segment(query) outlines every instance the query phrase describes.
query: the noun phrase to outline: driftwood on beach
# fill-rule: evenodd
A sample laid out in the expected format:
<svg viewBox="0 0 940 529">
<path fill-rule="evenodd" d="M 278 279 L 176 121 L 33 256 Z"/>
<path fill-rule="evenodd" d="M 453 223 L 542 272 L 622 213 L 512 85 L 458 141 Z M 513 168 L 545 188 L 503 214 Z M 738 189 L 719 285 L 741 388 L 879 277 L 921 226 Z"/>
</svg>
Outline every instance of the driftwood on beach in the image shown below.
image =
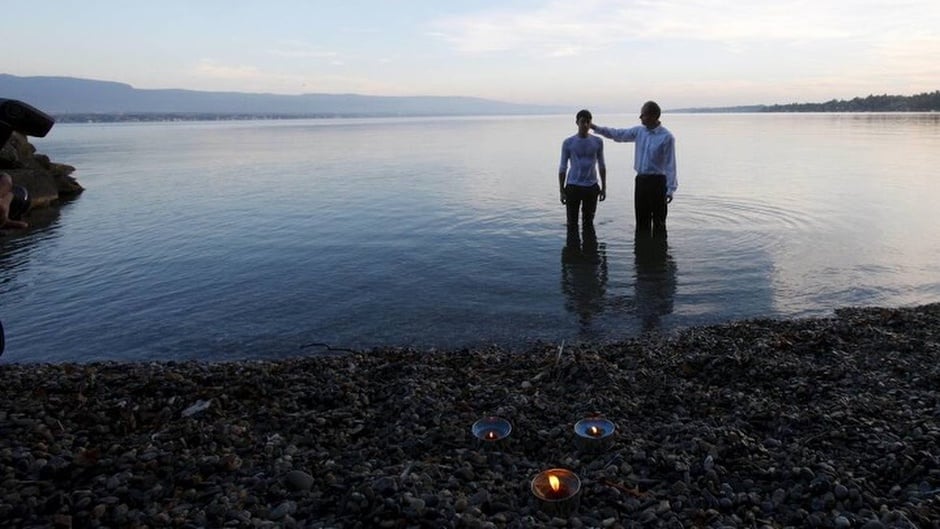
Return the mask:
<svg viewBox="0 0 940 529">
<path fill-rule="evenodd" d="M 527 351 L 492 349 L 431 352 L 393 349 L 269 362 L 22 365 L 0 365 L 0 519 L 9 527 L 549 527 L 939 527 L 940 510 L 940 303 L 911 309 L 846 309 L 831 318 L 788 321 L 751 321 L 687 330 L 673 337 L 651 336 L 608 345 L 537 344 Z M 528 483 L 540 471 L 554 466 L 574 470 L 582 480 L 580 508 L 568 518 L 551 518 L 534 503 Z M 614 441 L 603 453 L 582 453 L 573 442 L 572 423 L 597 412 L 617 423 Z M 469 434 L 474 420 L 494 413 L 513 422 L 510 438 L 484 446 Z"/>
</svg>

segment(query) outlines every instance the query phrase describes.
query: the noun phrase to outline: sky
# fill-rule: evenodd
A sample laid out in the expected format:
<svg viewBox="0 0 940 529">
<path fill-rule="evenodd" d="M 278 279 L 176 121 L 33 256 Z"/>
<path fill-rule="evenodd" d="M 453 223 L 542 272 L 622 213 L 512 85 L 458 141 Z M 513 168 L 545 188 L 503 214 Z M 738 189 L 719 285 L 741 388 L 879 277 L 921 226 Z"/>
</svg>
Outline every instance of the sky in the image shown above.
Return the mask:
<svg viewBox="0 0 940 529">
<path fill-rule="evenodd" d="M 664 109 L 824 101 L 882 94 L 909 95 L 940 90 L 940 0 L 801 0 L 768 2 L 761 0 L 572 0 L 566 1 L 504 0 L 289 0 L 82 0 L 0 0 L 6 51 L 0 55 L 0 72 L 20 76 L 63 76 L 115 81 L 146 89 L 160 88 L 285 94 L 336 93 L 401 96 L 410 95 L 469 96 L 519 103 L 564 105 L 610 111 L 636 111 L 645 100 L 657 100 Z"/>
</svg>

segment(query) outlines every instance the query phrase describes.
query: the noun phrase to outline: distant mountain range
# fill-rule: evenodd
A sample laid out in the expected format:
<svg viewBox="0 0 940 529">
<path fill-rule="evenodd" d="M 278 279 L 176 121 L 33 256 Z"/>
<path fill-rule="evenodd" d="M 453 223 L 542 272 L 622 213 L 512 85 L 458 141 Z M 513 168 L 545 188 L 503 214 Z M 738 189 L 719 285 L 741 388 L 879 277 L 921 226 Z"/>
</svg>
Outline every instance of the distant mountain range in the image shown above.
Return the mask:
<svg viewBox="0 0 940 529">
<path fill-rule="evenodd" d="M 0 73 L 0 98 L 21 100 L 63 121 L 111 120 L 161 118 L 262 117 L 430 116 L 435 115 L 517 115 L 567 112 L 567 108 L 548 106 L 516 104 L 479 98 L 420 96 L 409 97 L 369 96 L 349 94 L 319 94 L 285 95 L 254 93 L 196 91 L 176 89 L 138 89 L 124 83 L 64 77 L 21 77 Z"/>
<path fill-rule="evenodd" d="M 572 110 L 568 107 L 520 104 L 468 97 L 414 96 L 409 97 L 369 96 L 350 94 L 319 94 L 285 95 L 257 93 L 196 91 L 177 89 L 138 89 L 123 83 L 65 77 L 22 77 L 0 73 L 0 98 L 21 100 L 55 117 L 59 122 L 78 121 L 155 121 L 159 120 L 324 117 L 487 115 L 523 115 L 568 113 Z M 909 96 L 884 95 L 816 103 L 797 103 L 782 105 L 755 105 L 726 107 L 670 109 L 669 112 L 877 112 L 900 111 L 940 111 L 940 91 Z"/>
</svg>

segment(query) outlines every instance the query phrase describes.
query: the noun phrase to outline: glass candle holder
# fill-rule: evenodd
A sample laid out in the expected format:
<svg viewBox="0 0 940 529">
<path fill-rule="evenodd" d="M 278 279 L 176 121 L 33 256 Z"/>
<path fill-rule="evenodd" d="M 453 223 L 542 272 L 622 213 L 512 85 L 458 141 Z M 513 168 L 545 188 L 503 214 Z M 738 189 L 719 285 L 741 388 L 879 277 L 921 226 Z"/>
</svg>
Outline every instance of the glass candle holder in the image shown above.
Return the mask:
<svg viewBox="0 0 940 529">
<path fill-rule="evenodd" d="M 512 430 L 512 426 L 510 422 L 503 418 L 495 416 L 489 416 L 477 420 L 472 426 L 471 431 L 476 438 L 486 443 L 495 443 L 508 437 Z"/>
<path fill-rule="evenodd" d="M 553 468 L 541 472 L 534 477 L 531 482 L 531 492 L 538 502 L 541 510 L 547 514 L 554 517 L 566 518 L 576 512 L 579 506 L 580 500 L 581 481 L 577 474 L 567 469 Z"/>
<path fill-rule="evenodd" d="M 574 424 L 574 428 L 575 438 L 578 449 L 584 452 L 591 453 L 596 453 L 608 450 L 613 440 L 613 435 L 616 428 L 613 422 L 607 419 L 600 417 L 589 417 L 580 420 Z"/>
</svg>

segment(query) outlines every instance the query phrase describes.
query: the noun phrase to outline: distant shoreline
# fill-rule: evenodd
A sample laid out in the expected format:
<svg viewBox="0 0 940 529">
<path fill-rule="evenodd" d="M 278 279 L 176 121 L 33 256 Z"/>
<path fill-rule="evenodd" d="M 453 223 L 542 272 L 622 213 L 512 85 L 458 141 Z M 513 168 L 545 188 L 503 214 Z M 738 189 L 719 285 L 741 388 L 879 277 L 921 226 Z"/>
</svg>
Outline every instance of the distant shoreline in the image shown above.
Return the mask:
<svg viewBox="0 0 940 529">
<path fill-rule="evenodd" d="M 342 113 L 294 114 L 246 113 L 231 114 L 223 113 L 146 113 L 104 114 L 80 113 L 55 115 L 56 123 L 136 123 L 169 122 L 222 121 L 277 121 L 315 119 L 370 119 L 472 117 L 486 117 L 509 116 L 519 117 L 549 115 L 550 114 L 426 114 Z M 861 110 L 831 111 L 799 110 L 767 110 L 771 107 L 730 107 L 728 108 L 699 108 L 666 110 L 665 113 L 722 114 L 743 113 L 824 113 L 837 114 L 841 113 L 864 114 L 892 113 L 905 114 L 936 113 L 940 110 L 880 110 L 865 111 Z"/>
<path fill-rule="evenodd" d="M 389 119 L 404 118 L 434 118 L 461 117 L 465 118 L 506 116 L 519 117 L 550 115 L 554 114 L 533 113 L 529 114 L 496 113 L 486 114 L 467 114 L 463 113 L 445 114 L 395 113 L 331 113 L 297 114 L 247 113 L 124 113 L 120 114 L 104 113 L 77 113 L 55 115 L 56 123 L 113 123 L 136 122 L 173 122 L 196 121 L 266 121 L 320 119 L 376 119 L 385 118 Z"/>
<path fill-rule="evenodd" d="M 459 116 L 486 116 L 567 114 L 574 106 L 514 103 L 467 96 L 376 96 L 356 94 L 311 93 L 295 95 L 231 92 L 213 92 L 176 89 L 138 89 L 123 83 L 66 77 L 37 76 L 23 77 L 0 73 L 0 97 L 23 100 L 64 122 L 183 121 L 281 119 Z M 849 100 L 832 100 L 821 103 L 757 104 L 720 107 L 686 107 L 678 109 L 667 101 L 660 101 L 669 112 L 715 113 L 720 112 L 940 112 L 940 90 L 912 95 L 870 95 Z M 622 101 L 632 109 L 634 103 Z M 584 101 L 590 107 L 595 103 Z"/>
<path fill-rule="evenodd" d="M 858 97 L 848 100 L 832 100 L 822 103 L 798 103 L 767 105 L 746 105 L 716 108 L 691 108 L 672 110 L 676 112 L 716 113 L 721 112 L 755 112 L 768 113 L 791 112 L 827 112 L 838 113 L 855 112 L 859 113 L 874 112 L 940 112 L 940 90 L 932 92 L 919 94 L 911 96 L 887 95 L 870 95 L 864 98 Z"/>
</svg>

